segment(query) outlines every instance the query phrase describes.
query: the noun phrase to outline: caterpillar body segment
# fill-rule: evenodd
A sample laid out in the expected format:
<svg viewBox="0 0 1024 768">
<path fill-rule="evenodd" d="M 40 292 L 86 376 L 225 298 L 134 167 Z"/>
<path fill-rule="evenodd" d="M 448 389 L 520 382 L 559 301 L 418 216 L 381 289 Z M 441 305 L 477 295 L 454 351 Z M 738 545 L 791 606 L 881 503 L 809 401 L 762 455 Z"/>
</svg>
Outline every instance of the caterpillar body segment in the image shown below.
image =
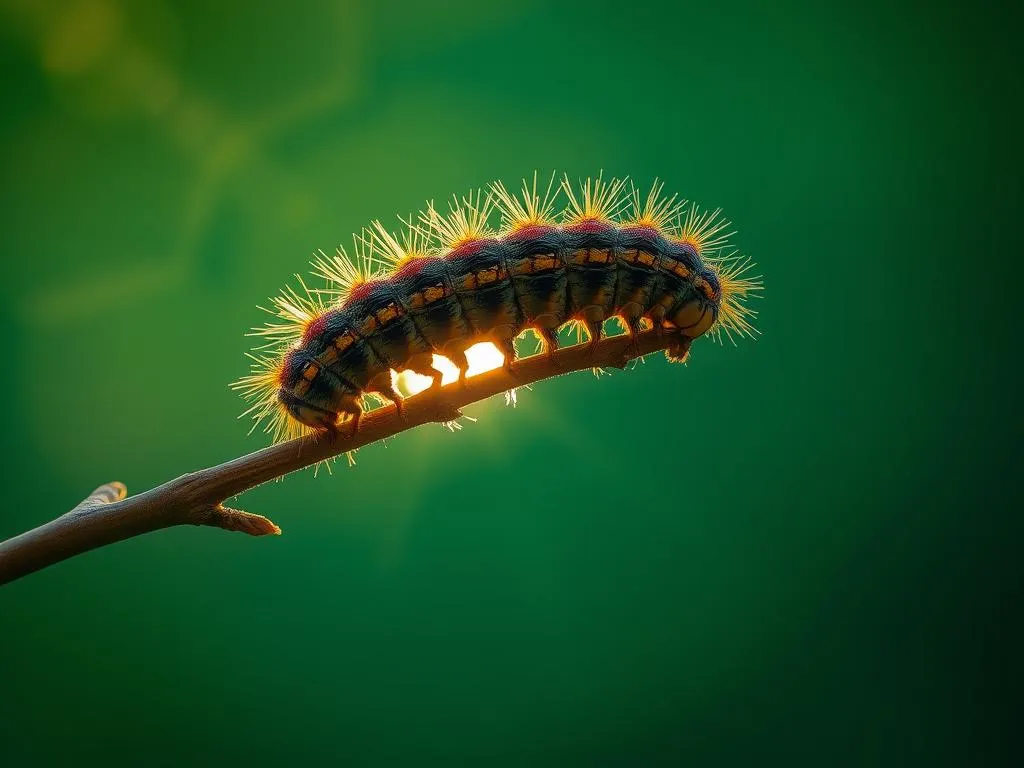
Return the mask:
<svg viewBox="0 0 1024 768">
<path fill-rule="evenodd" d="M 455 286 L 455 296 L 462 309 L 471 332 L 469 336 L 448 341 L 447 347 L 460 347 L 463 351 L 479 341 L 492 341 L 506 357 L 506 364 L 510 364 L 514 358 L 512 342 L 523 328 L 523 320 L 509 266 L 512 254 L 506 244 L 498 239 L 466 241 L 444 259 Z M 466 369 L 460 362 L 455 362 L 463 376 Z"/>
<path fill-rule="evenodd" d="M 569 319 L 567 306 L 568 268 L 563 247 L 563 238 L 558 228 L 548 225 L 533 224 L 513 232 L 505 238 L 509 249 L 508 266 L 523 325 L 536 330 L 540 334 L 548 354 L 558 348 L 557 330 Z"/>
<path fill-rule="evenodd" d="M 398 239 L 376 221 L 364 235 L 355 268 L 341 261 L 345 256 L 317 260 L 318 274 L 328 279 L 327 304 L 302 284 L 307 295 L 291 290 L 273 302 L 278 321 L 254 332 L 279 344 L 274 354 L 256 357 L 252 373 L 235 384 L 252 403 L 248 413 L 281 440 L 311 431 L 334 430 L 346 416 L 356 429 L 366 395 L 377 394 L 402 406 L 391 373 L 412 370 L 441 384 L 441 372 L 432 366 L 435 353 L 452 361 L 463 379 L 469 366 L 465 351 L 479 342 L 492 341 L 512 370 L 516 359 L 513 341 L 529 328 L 539 333 L 548 354 L 558 347 L 558 329 L 571 322 L 586 329 L 593 344 L 601 338 L 603 322 L 616 316 L 634 338 L 644 323 L 673 338 L 668 357 L 685 360 L 693 339 L 712 331 L 714 336 L 754 335 L 753 313 L 743 300 L 761 289 L 760 278 L 746 276 L 751 265 L 726 253 L 725 221 L 691 207 L 684 217 L 675 197 L 663 198 L 657 181 L 644 202 L 621 181 L 588 180 L 578 189 L 562 181 L 568 204 L 560 219 L 555 219 L 551 183 L 541 199 L 535 177 L 532 189 L 525 181 L 521 200 L 496 183 L 486 198 L 480 193 L 455 201 L 446 217 L 431 205 Z M 488 218 L 495 204 L 501 213 L 502 230 L 491 229 Z"/>
</svg>

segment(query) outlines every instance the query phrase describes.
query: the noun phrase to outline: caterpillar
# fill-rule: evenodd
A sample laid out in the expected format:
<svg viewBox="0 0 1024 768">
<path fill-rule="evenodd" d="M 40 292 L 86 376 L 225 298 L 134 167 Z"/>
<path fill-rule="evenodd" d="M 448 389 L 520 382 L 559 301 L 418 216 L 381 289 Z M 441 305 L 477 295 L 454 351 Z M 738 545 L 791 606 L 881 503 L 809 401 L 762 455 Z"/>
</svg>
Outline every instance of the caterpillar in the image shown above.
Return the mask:
<svg viewBox="0 0 1024 768">
<path fill-rule="evenodd" d="M 744 301 L 762 290 L 761 277 L 749 275 L 754 263 L 731 250 L 729 224 L 717 211 L 703 211 L 674 195 L 663 195 L 663 184 L 656 179 L 645 197 L 628 179 L 590 178 L 574 186 L 566 175 L 539 190 L 537 173 L 514 194 L 499 181 L 451 200 L 444 214 L 430 201 L 423 212 L 403 218 L 398 233 L 376 220 L 354 237 L 352 255 L 340 246 L 335 256 L 316 255 L 311 267 L 325 287 L 311 289 L 303 277 L 271 300 L 272 321 L 251 331 L 265 342 L 250 354 L 251 372 L 232 385 L 250 403 L 244 414 L 280 441 L 315 432 L 334 432 L 347 419 L 354 434 L 372 399 L 402 409 L 402 398 L 395 386 L 395 373 L 409 371 L 429 378 L 431 388 L 442 385 L 442 372 L 434 356 L 448 359 L 464 380 L 468 369 L 467 349 L 481 342 L 494 343 L 512 373 L 517 360 L 514 340 L 530 330 L 539 336 L 545 355 L 559 348 L 559 330 L 569 325 L 595 345 L 612 317 L 634 338 L 646 326 L 671 337 L 666 353 L 671 361 L 686 361 L 692 340 L 706 334 L 718 338 L 755 337 L 754 312 Z"/>
</svg>

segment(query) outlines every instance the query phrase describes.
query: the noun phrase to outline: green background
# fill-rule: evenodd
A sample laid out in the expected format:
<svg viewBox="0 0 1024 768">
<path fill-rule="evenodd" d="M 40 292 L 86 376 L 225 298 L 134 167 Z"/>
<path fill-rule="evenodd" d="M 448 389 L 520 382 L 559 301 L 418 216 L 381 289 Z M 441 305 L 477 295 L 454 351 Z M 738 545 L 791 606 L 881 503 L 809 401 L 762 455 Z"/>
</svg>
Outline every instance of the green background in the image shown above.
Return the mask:
<svg viewBox="0 0 1024 768">
<path fill-rule="evenodd" d="M 1014 21 L 980 6 L 796 3 L 452 3 L 250 3 L 5 0 L 0 21 L 2 132 L 0 136 L 4 435 L 1 538 L 65 512 L 101 482 L 119 478 L 134 492 L 262 446 L 235 417 L 241 404 L 226 385 L 246 370 L 244 330 L 263 320 L 255 305 L 373 217 L 387 217 L 499 177 L 511 183 L 534 170 L 660 177 L 685 197 L 726 210 L 765 277 L 758 342 L 721 347 L 701 339 L 686 368 L 655 357 L 636 370 L 596 380 L 586 373 L 537 385 L 513 411 L 495 400 L 468 409 L 479 420 L 455 435 L 428 426 L 360 452 L 358 468 L 315 479 L 310 471 L 244 494 L 237 505 L 275 518 L 285 535 L 261 540 L 205 529 L 167 530 L 87 554 L 0 589 L 0 763 L 205 764 L 584 764 L 987 765 L 1002 761 L 1021 712 L 1005 698 L 1017 688 L 1013 622 L 1020 609 L 1019 415 L 1013 292 L 1018 290 L 1020 172 L 1015 109 L 1020 97 Z"/>
</svg>

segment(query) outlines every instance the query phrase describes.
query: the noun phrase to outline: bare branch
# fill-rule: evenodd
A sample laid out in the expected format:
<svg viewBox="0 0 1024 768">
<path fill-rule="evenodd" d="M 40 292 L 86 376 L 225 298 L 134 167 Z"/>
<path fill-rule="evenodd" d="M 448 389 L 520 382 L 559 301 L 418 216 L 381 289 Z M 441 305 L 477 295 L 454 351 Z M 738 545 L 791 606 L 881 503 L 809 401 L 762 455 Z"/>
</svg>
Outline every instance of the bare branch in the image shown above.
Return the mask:
<svg viewBox="0 0 1024 768">
<path fill-rule="evenodd" d="M 267 518 L 224 506 L 223 501 L 265 482 L 426 423 L 451 421 L 459 417 L 464 406 L 509 390 L 555 376 L 596 367 L 623 367 L 631 358 L 679 344 L 678 336 L 650 331 L 637 336 L 635 346 L 627 335 L 565 348 L 551 355 L 538 355 L 518 361 L 512 373 L 502 367 L 467 379 L 464 384 L 455 383 L 426 391 L 406 400 L 401 417 L 393 407 L 368 413 L 353 436 L 345 424 L 337 435 L 322 434 L 272 446 L 214 467 L 187 474 L 141 494 L 126 498 L 126 487 L 117 481 L 103 485 L 68 513 L 0 544 L 0 585 L 86 551 L 155 530 L 186 524 L 216 527 L 256 536 L 280 534 L 280 528 Z"/>
</svg>

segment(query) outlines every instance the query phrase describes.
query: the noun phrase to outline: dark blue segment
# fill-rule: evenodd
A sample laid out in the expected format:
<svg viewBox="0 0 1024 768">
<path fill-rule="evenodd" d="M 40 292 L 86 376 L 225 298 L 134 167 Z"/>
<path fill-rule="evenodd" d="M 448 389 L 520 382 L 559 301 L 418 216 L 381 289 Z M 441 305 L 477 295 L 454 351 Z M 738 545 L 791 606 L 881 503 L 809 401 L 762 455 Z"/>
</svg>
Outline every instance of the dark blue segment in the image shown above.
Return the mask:
<svg viewBox="0 0 1024 768">
<path fill-rule="evenodd" d="M 379 356 L 366 339 L 359 335 L 357 328 L 367 317 L 366 309 L 361 303 L 355 307 L 343 307 L 330 312 L 323 332 L 308 344 L 323 360 L 323 353 L 328 345 L 334 346 L 338 360 L 327 367 L 340 378 L 348 382 L 359 392 L 365 390 L 369 381 L 390 367 Z M 346 339 L 341 343 L 344 349 L 339 347 L 338 339 Z"/>
<path fill-rule="evenodd" d="M 290 353 L 286 359 L 284 394 L 292 399 L 307 403 L 329 411 L 334 411 L 333 403 L 338 392 L 355 393 L 355 389 L 347 380 L 339 376 L 337 372 L 323 366 L 318 359 L 317 348 L 320 340 L 314 339 L 308 344 Z M 308 388 L 301 396 L 297 396 L 291 391 L 304 378 L 303 373 L 308 365 L 316 366 L 316 376 L 309 381 Z M 280 399 L 285 402 L 283 395 Z"/>
<path fill-rule="evenodd" d="M 412 355 L 432 350 L 402 306 L 392 280 L 382 280 L 372 285 L 371 290 L 356 301 L 350 301 L 345 308 L 351 313 L 358 332 L 366 337 L 366 341 L 386 367 L 400 370 Z M 375 322 L 368 321 L 372 317 Z"/>
<path fill-rule="evenodd" d="M 556 327 L 568 319 L 567 301 L 568 272 L 565 262 L 564 235 L 561 231 L 553 229 L 539 237 L 506 241 L 508 248 L 507 261 L 520 311 L 525 324 L 530 324 L 540 317 L 544 320 L 544 327 Z M 548 267 L 547 256 L 551 256 L 552 266 Z"/>
<path fill-rule="evenodd" d="M 469 328 L 463 315 L 462 307 L 457 298 L 444 260 L 439 258 L 423 259 L 415 273 L 397 273 L 393 279 L 396 293 L 427 344 L 434 351 L 440 352 L 450 340 L 469 337 Z M 439 289 L 445 296 L 417 308 L 412 306 L 412 298 L 415 294 L 426 295 L 428 291 L 435 292 Z"/>
<path fill-rule="evenodd" d="M 518 329 L 523 325 L 523 319 L 516 299 L 513 283 L 508 273 L 507 256 L 509 249 L 499 241 L 486 241 L 472 254 L 444 260 L 466 319 L 474 334 L 481 337 L 488 335 L 498 326 L 508 326 Z M 494 279 L 490 279 L 491 274 L 497 275 Z"/>
<path fill-rule="evenodd" d="M 601 231 L 580 233 L 566 232 L 564 241 L 568 271 L 568 307 L 570 315 L 576 315 L 586 308 L 596 306 L 602 309 L 606 318 L 614 314 L 615 288 L 618 274 L 616 253 L 618 236 L 618 231 L 613 228 Z M 585 258 L 590 251 L 608 251 L 608 260 L 603 263 L 575 263 L 578 254 L 582 252 Z"/>
<path fill-rule="evenodd" d="M 666 242 L 661 254 L 661 261 L 651 295 L 651 308 L 662 306 L 669 317 L 675 309 L 696 296 L 697 292 L 692 283 L 692 277 L 688 278 L 679 275 L 672 269 L 676 263 L 682 265 L 691 276 L 696 274 L 704 267 L 694 248 L 687 244 Z"/>
<path fill-rule="evenodd" d="M 705 266 L 699 273 L 702 278 L 710 285 L 715 296 L 720 298 L 721 294 L 721 284 L 718 276 L 713 270 L 708 268 Z"/>
<path fill-rule="evenodd" d="M 667 251 L 668 243 L 654 231 L 646 228 L 634 228 L 620 231 L 617 265 L 618 277 L 614 302 L 616 310 L 621 310 L 629 304 L 631 309 L 638 307 L 641 315 L 652 307 L 652 298 L 658 279 L 658 262 L 661 254 Z M 633 312 L 623 313 L 630 317 Z"/>
</svg>

